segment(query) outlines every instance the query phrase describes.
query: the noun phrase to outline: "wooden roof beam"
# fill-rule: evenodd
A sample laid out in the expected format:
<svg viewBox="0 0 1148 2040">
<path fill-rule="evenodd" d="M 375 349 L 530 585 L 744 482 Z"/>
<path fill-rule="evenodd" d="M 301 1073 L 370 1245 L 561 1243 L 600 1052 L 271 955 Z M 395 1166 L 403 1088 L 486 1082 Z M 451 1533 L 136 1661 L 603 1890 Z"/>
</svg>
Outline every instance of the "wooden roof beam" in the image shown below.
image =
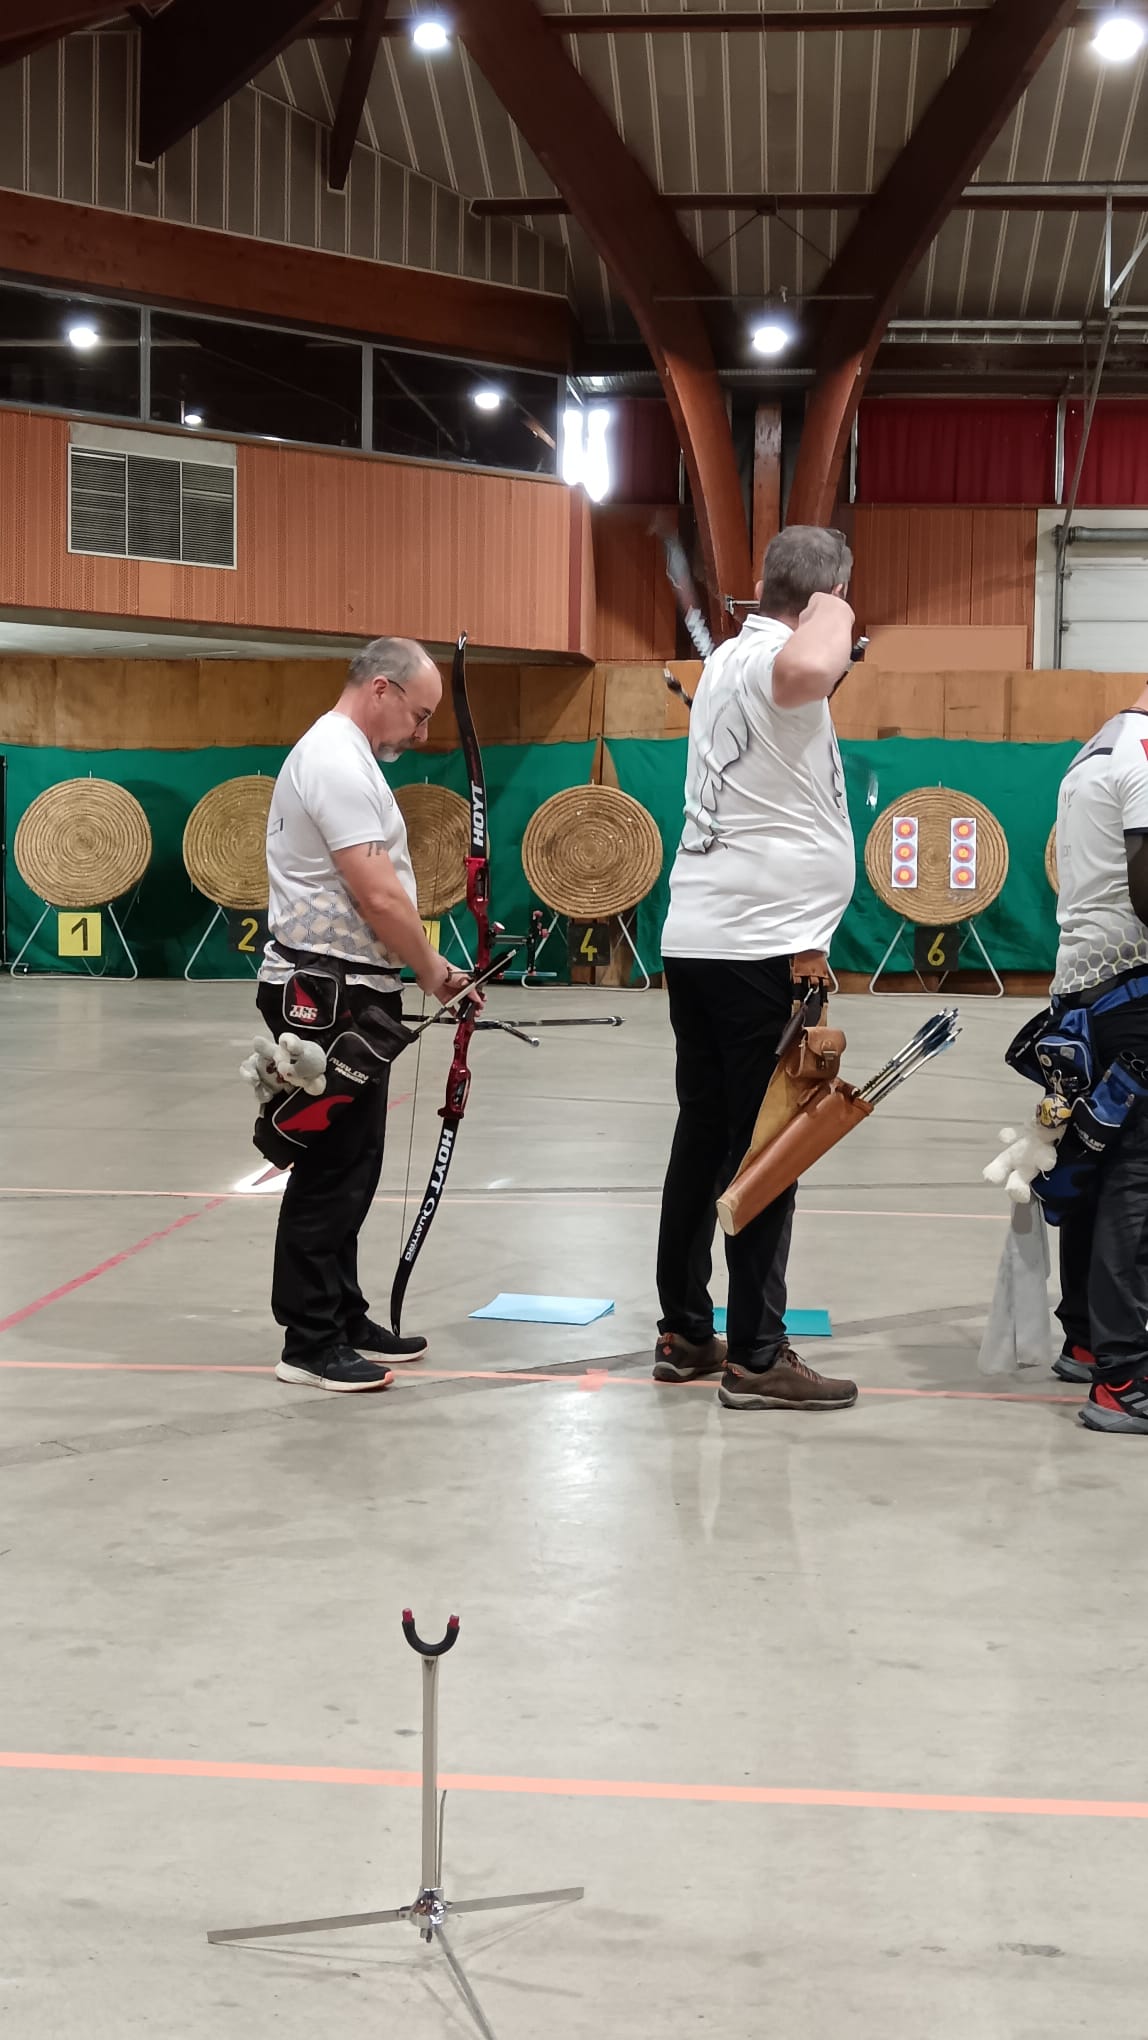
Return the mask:
<svg viewBox="0 0 1148 2040">
<path fill-rule="evenodd" d="M 470 55 L 612 273 L 641 330 L 672 411 L 689 472 L 711 591 L 721 595 L 749 597 L 752 587 L 748 525 L 730 427 L 700 303 L 686 299 L 714 291 L 711 277 L 601 104 L 548 27 L 533 0 L 453 0 L 454 26 Z"/>
<path fill-rule="evenodd" d="M 1077 10 L 1076 0 L 998 0 L 982 18 L 819 287 L 825 298 L 837 298 L 822 320 L 816 348 L 817 381 L 809 402 L 788 509 L 790 522 L 825 523 L 832 519 L 841 470 L 853 422 L 877 350 L 903 290 L 985 154 Z"/>
<path fill-rule="evenodd" d="M 364 6 L 356 24 L 329 145 L 328 180 L 332 189 L 343 190 L 346 185 L 360 123 L 362 118 L 386 19 L 389 0 L 364 0 Z"/>
<path fill-rule="evenodd" d="M 74 31 L 94 28 L 122 13 L 124 5 L 109 4 L 109 0 L 9 0 L 0 11 L 0 69 L 16 63 Z"/>
<path fill-rule="evenodd" d="M 226 0 L 171 0 L 171 4 L 140 30 L 141 65 L 140 72 L 139 149 L 142 161 L 153 162 L 228 100 L 320 16 L 328 0 Z"/>
</svg>

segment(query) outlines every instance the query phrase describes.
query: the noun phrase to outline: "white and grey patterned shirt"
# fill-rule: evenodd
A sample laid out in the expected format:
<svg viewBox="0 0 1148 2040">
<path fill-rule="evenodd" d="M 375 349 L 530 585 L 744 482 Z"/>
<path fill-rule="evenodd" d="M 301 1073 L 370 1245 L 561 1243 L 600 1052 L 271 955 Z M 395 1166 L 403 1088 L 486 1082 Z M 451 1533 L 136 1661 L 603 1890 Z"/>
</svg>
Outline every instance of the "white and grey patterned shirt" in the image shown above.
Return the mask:
<svg viewBox="0 0 1148 2040">
<path fill-rule="evenodd" d="M 1052 991 L 1057 996 L 1085 989 L 1139 966 L 1148 967 L 1148 930 L 1133 909 L 1129 891 L 1125 835 L 1148 832 L 1148 713 L 1128 709 L 1110 720 L 1073 760 L 1060 786 L 1056 832 L 1060 938 Z"/>
<path fill-rule="evenodd" d="M 349 717 L 334 709 L 320 718 L 295 745 L 278 774 L 268 819 L 269 940 L 259 975 L 263 982 L 284 983 L 292 968 L 276 949 L 277 940 L 293 949 L 319 952 L 361 967 L 348 974 L 348 981 L 391 993 L 399 989 L 400 960 L 391 956 L 355 906 L 334 860 L 334 852 L 369 842 L 382 842 L 406 892 L 417 905 L 417 887 L 409 855 L 405 822 L 364 734 Z"/>
</svg>

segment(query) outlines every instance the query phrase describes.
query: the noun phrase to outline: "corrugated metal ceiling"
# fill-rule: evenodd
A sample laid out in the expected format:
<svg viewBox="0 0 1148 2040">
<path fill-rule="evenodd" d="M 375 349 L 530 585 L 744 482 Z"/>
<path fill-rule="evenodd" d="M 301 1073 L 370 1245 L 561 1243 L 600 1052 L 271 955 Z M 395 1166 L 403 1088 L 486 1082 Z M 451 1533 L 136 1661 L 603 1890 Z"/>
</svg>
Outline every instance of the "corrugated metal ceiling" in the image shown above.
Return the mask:
<svg viewBox="0 0 1148 2040">
<path fill-rule="evenodd" d="M 875 188 L 953 65 L 965 41 L 965 30 L 692 34 L 572 35 L 566 47 L 628 144 L 662 192 L 856 192 Z M 553 187 L 464 50 L 456 46 L 429 62 L 401 36 L 382 43 L 360 136 L 370 147 L 467 198 L 527 199 L 552 195 Z M 900 313 L 918 317 L 1079 317 L 1097 309 L 1103 242 L 1102 213 L 954 213 L 906 291 Z M 1148 111 L 1143 98 L 1148 57 L 1124 67 L 1105 66 L 1091 49 L 1088 28 L 1065 33 L 981 167 L 982 181 L 1148 180 Z M 712 211 L 678 213 L 685 233 L 707 262 L 719 290 L 733 294 L 812 293 L 857 215 L 847 210 L 760 216 Z M 600 261 L 574 221 L 539 216 L 529 224 L 568 251 L 572 300 L 590 337 L 629 337 L 634 329 Z M 334 114 L 346 59 L 344 42 L 298 42 L 257 81 L 257 87 L 326 121 Z M 1148 222 L 1128 212 L 1117 223 L 1117 250 L 1129 250 Z M 565 15 L 604 10 L 567 4 Z"/>
</svg>

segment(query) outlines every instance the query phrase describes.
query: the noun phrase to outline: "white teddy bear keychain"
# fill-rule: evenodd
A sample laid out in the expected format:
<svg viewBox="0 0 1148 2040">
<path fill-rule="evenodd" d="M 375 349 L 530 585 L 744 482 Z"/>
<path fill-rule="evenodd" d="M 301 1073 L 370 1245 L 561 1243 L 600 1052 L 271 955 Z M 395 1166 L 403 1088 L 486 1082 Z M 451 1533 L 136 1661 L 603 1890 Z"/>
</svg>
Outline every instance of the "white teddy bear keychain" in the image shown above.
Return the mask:
<svg viewBox="0 0 1148 2040">
<path fill-rule="evenodd" d="M 239 1074 L 255 1089 L 257 1102 L 262 1106 L 281 1091 L 296 1088 L 316 1097 L 323 1091 L 326 1081 L 326 1055 L 317 1043 L 304 1043 L 293 1033 L 285 1033 L 277 1043 L 264 1034 L 254 1038 L 252 1054 L 240 1066 Z"/>
<path fill-rule="evenodd" d="M 1056 1161 L 1058 1144 L 1064 1129 L 1065 1120 L 1049 1126 L 1039 1118 L 1020 1132 L 1012 1128 L 1001 1129 L 1000 1137 L 1006 1144 L 1004 1150 L 983 1171 L 984 1180 L 994 1185 L 1003 1185 L 1013 1204 L 1029 1204 L 1032 1199 L 1032 1184 L 1037 1174 L 1048 1174 Z"/>
</svg>

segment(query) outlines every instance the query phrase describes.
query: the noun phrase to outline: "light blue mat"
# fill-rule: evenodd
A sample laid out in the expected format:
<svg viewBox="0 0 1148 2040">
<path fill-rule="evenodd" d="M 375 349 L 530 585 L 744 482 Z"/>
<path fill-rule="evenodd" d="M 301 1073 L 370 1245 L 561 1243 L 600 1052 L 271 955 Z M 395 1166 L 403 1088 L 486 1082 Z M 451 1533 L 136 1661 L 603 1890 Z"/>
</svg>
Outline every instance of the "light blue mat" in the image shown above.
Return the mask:
<svg viewBox="0 0 1148 2040">
<path fill-rule="evenodd" d="M 542 1324 L 587 1325 L 604 1316 L 613 1313 L 614 1303 L 611 1299 L 500 1293 L 490 1304 L 469 1314 L 474 1318 Z"/>
<path fill-rule="evenodd" d="M 833 1335 L 829 1311 L 823 1309 L 811 1310 L 792 1309 L 787 1312 L 785 1322 L 787 1333 L 793 1338 L 828 1338 Z M 714 1313 L 714 1327 L 716 1332 L 725 1334 L 727 1314 L 725 1307 L 717 1307 Z"/>
</svg>

